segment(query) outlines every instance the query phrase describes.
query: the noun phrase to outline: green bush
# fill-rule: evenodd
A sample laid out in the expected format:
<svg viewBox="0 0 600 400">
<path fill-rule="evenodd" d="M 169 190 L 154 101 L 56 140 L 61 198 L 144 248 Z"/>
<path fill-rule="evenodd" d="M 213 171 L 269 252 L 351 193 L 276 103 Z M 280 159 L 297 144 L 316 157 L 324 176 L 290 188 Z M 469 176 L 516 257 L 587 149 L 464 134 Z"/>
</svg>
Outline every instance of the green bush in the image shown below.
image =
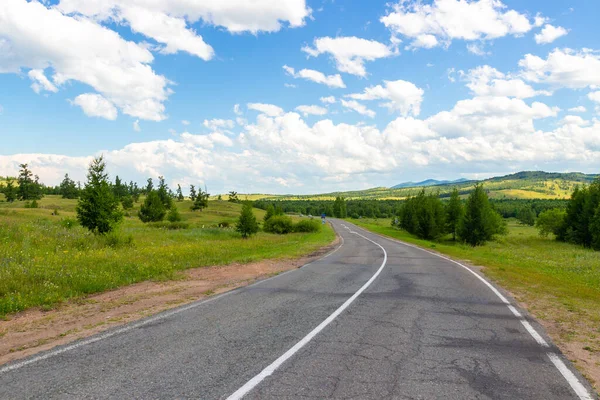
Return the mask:
<svg viewBox="0 0 600 400">
<path fill-rule="evenodd" d="M 223 221 L 219 223 L 218 226 L 222 228 L 229 228 L 230 226 L 230 222 L 226 221 Z"/>
<path fill-rule="evenodd" d="M 127 210 L 132 209 L 134 206 L 134 201 L 132 196 L 130 195 L 126 195 L 121 199 L 121 203 L 124 209 Z"/>
<path fill-rule="evenodd" d="M 175 204 L 173 204 L 167 216 L 167 219 L 168 221 L 173 223 L 182 221 L 182 218 Z"/>
<path fill-rule="evenodd" d="M 78 225 L 78 221 L 74 218 L 70 218 L 69 217 L 61 219 L 60 224 L 63 228 L 67 229 L 71 229 L 76 226 Z"/>
<path fill-rule="evenodd" d="M 294 225 L 294 231 L 296 232 L 309 233 L 316 232 L 320 231 L 321 227 L 321 223 L 319 221 L 312 219 L 307 219 L 305 220 L 299 221 L 298 223 Z"/>
<path fill-rule="evenodd" d="M 34 200 L 30 202 L 28 201 L 26 201 L 24 205 L 24 208 L 39 208 L 39 204 L 38 204 L 37 200 Z"/>
<path fill-rule="evenodd" d="M 555 235 L 558 235 L 563 224 L 566 216 L 566 210 L 556 208 L 554 209 L 547 210 L 539 214 L 537 221 L 536 219 L 535 226 L 539 229 L 539 234 L 543 237 L 547 237 L 551 233 Z"/>
<path fill-rule="evenodd" d="M 263 229 L 265 232 L 277 234 L 285 234 L 290 233 L 294 231 L 293 223 L 291 218 L 286 216 L 273 216 L 264 222 Z"/>
</svg>

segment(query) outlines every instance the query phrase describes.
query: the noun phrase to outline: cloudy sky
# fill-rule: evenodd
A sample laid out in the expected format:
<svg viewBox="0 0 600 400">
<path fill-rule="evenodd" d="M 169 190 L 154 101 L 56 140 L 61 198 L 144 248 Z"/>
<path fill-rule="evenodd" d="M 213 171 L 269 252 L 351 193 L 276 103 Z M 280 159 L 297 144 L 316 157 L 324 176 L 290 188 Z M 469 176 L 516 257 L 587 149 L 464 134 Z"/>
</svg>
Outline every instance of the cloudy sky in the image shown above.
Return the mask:
<svg viewBox="0 0 600 400">
<path fill-rule="evenodd" d="M 171 185 L 206 184 L 211 192 L 310 193 L 393 185 L 403 181 L 430 178 L 479 178 L 522 170 L 599 172 L 600 165 L 600 29 L 597 22 L 600 2 L 585 0 L 555 1 L 535 0 L 289 0 L 1 0 L 0 5 L 0 175 L 16 175 L 19 163 L 27 162 L 46 184 L 57 184 L 66 172 L 82 181 L 90 158 L 104 153 L 111 175 L 141 182 L 164 174 Z"/>
</svg>

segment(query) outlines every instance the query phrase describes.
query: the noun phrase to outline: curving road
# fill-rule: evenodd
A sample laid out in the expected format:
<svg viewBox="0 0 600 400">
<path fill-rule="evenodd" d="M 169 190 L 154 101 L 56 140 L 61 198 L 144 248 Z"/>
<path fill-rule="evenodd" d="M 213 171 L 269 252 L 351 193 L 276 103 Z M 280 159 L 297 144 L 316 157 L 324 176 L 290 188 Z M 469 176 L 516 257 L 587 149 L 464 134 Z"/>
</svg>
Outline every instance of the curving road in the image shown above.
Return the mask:
<svg viewBox="0 0 600 400">
<path fill-rule="evenodd" d="M 372 234 L 343 221 L 333 221 L 333 225 L 345 242 L 335 252 L 316 262 L 259 283 L 177 309 L 25 360 L 0 367 L 0 399 L 162 399 L 179 398 L 202 399 L 292 399 L 299 398 L 418 399 L 593 399 L 589 385 L 550 342 L 541 327 L 509 303 L 509 298 L 466 267 L 423 250 Z"/>
</svg>

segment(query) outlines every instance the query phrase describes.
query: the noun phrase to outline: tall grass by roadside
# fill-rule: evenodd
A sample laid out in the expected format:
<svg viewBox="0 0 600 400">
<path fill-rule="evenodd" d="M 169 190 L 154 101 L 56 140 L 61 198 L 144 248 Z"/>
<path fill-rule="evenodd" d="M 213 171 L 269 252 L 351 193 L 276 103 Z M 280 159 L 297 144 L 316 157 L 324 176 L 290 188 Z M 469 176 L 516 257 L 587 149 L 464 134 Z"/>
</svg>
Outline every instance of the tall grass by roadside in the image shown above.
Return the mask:
<svg viewBox="0 0 600 400">
<path fill-rule="evenodd" d="M 146 280 L 177 279 L 180 271 L 191 268 L 227 264 L 235 262 L 245 263 L 265 259 L 295 257 L 310 253 L 331 242 L 336 236 L 329 226 L 316 233 L 296 233 L 284 236 L 261 233 L 245 241 L 231 228 L 218 228 L 226 222 L 233 224 L 240 210 L 240 205 L 226 202 L 211 202 L 209 209 L 194 213 L 189 211 L 189 201 L 177 203 L 189 226 L 185 229 L 161 229 L 143 224 L 135 217 L 127 218 L 117 232 L 102 236 L 94 235 L 74 223 L 74 200 L 44 198 L 39 209 L 26 209 L 0 203 L 0 317 L 36 306 L 49 308 L 65 300 L 103 291 Z M 60 216 L 52 216 L 53 209 L 60 209 Z M 257 217 L 262 217 L 262 211 L 257 210 Z"/>
</svg>

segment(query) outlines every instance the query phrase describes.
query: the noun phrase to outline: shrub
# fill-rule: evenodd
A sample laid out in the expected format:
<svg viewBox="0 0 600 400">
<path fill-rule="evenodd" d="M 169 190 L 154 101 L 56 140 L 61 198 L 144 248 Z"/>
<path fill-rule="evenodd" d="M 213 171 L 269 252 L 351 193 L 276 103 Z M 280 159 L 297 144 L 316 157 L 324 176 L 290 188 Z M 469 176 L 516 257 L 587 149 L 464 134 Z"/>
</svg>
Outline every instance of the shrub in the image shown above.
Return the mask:
<svg viewBox="0 0 600 400">
<path fill-rule="evenodd" d="M 244 239 L 258 232 L 259 227 L 255 216 L 252 209 L 252 203 L 246 202 L 243 206 L 240 216 L 236 225 L 236 231 L 240 233 Z"/>
<path fill-rule="evenodd" d="M 167 220 L 172 223 L 181 221 L 183 219 L 182 218 L 175 204 L 173 204 L 167 216 Z"/>
<path fill-rule="evenodd" d="M 126 195 L 121 199 L 121 203 L 124 209 L 127 210 L 132 209 L 134 205 L 134 201 L 132 196 L 130 195 Z"/>
<path fill-rule="evenodd" d="M 555 235 L 558 235 L 563 224 L 566 215 L 566 211 L 562 209 L 555 208 L 555 209 L 546 210 L 539 215 L 535 225 L 538 229 L 541 236 L 546 237 L 551 233 Z"/>
<path fill-rule="evenodd" d="M 65 218 L 61 219 L 60 224 L 63 228 L 67 229 L 71 229 L 76 226 L 78 225 L 78 221 L 76 219 L 67 217 L 68 218 Z"/>
<path fill-rule="evenodd" d="M 294 226 L 291 218 L 286 216 L 273 216 L 264 222 L 263 229 L 265 232 L 277 234 L 286 234 L 294 231 Z"/>
<path fill-rule="evenodd" d="M 35 208 L 39 208 L 39 204 L 38 204 L 37 200 L 34 200 L 30 202 L 28 201 L 26 201 L 24 205 L 24 208 L 31 208 L 31 209 Z"/>
<path fill-rule="evenodd" d="M 311 219 L 306 219 L 308 220 L 303 220 L 298 222 L 294 227 L 294 231 L 297 232 L 307 233 L 316 232 L 320 231 L 321 227 L 321 223 L 315 220 Z"/>
<path fill-rule="evenodd" d="M 166 211 L 165 207 L 157 192 L 153 190 L 149 192 L 140 208 L 138 215 L 141 221 L 145 223 L 150 222 L 156 222 L 161 221 L 165 218 Z"/>
<path fill-rule="evenodd" d="M 228 228 L 230 227 L 230 223 L 227 221 L 223 221 L 219 223 L 218 226 L 222 228 Z"/>
</svg>

